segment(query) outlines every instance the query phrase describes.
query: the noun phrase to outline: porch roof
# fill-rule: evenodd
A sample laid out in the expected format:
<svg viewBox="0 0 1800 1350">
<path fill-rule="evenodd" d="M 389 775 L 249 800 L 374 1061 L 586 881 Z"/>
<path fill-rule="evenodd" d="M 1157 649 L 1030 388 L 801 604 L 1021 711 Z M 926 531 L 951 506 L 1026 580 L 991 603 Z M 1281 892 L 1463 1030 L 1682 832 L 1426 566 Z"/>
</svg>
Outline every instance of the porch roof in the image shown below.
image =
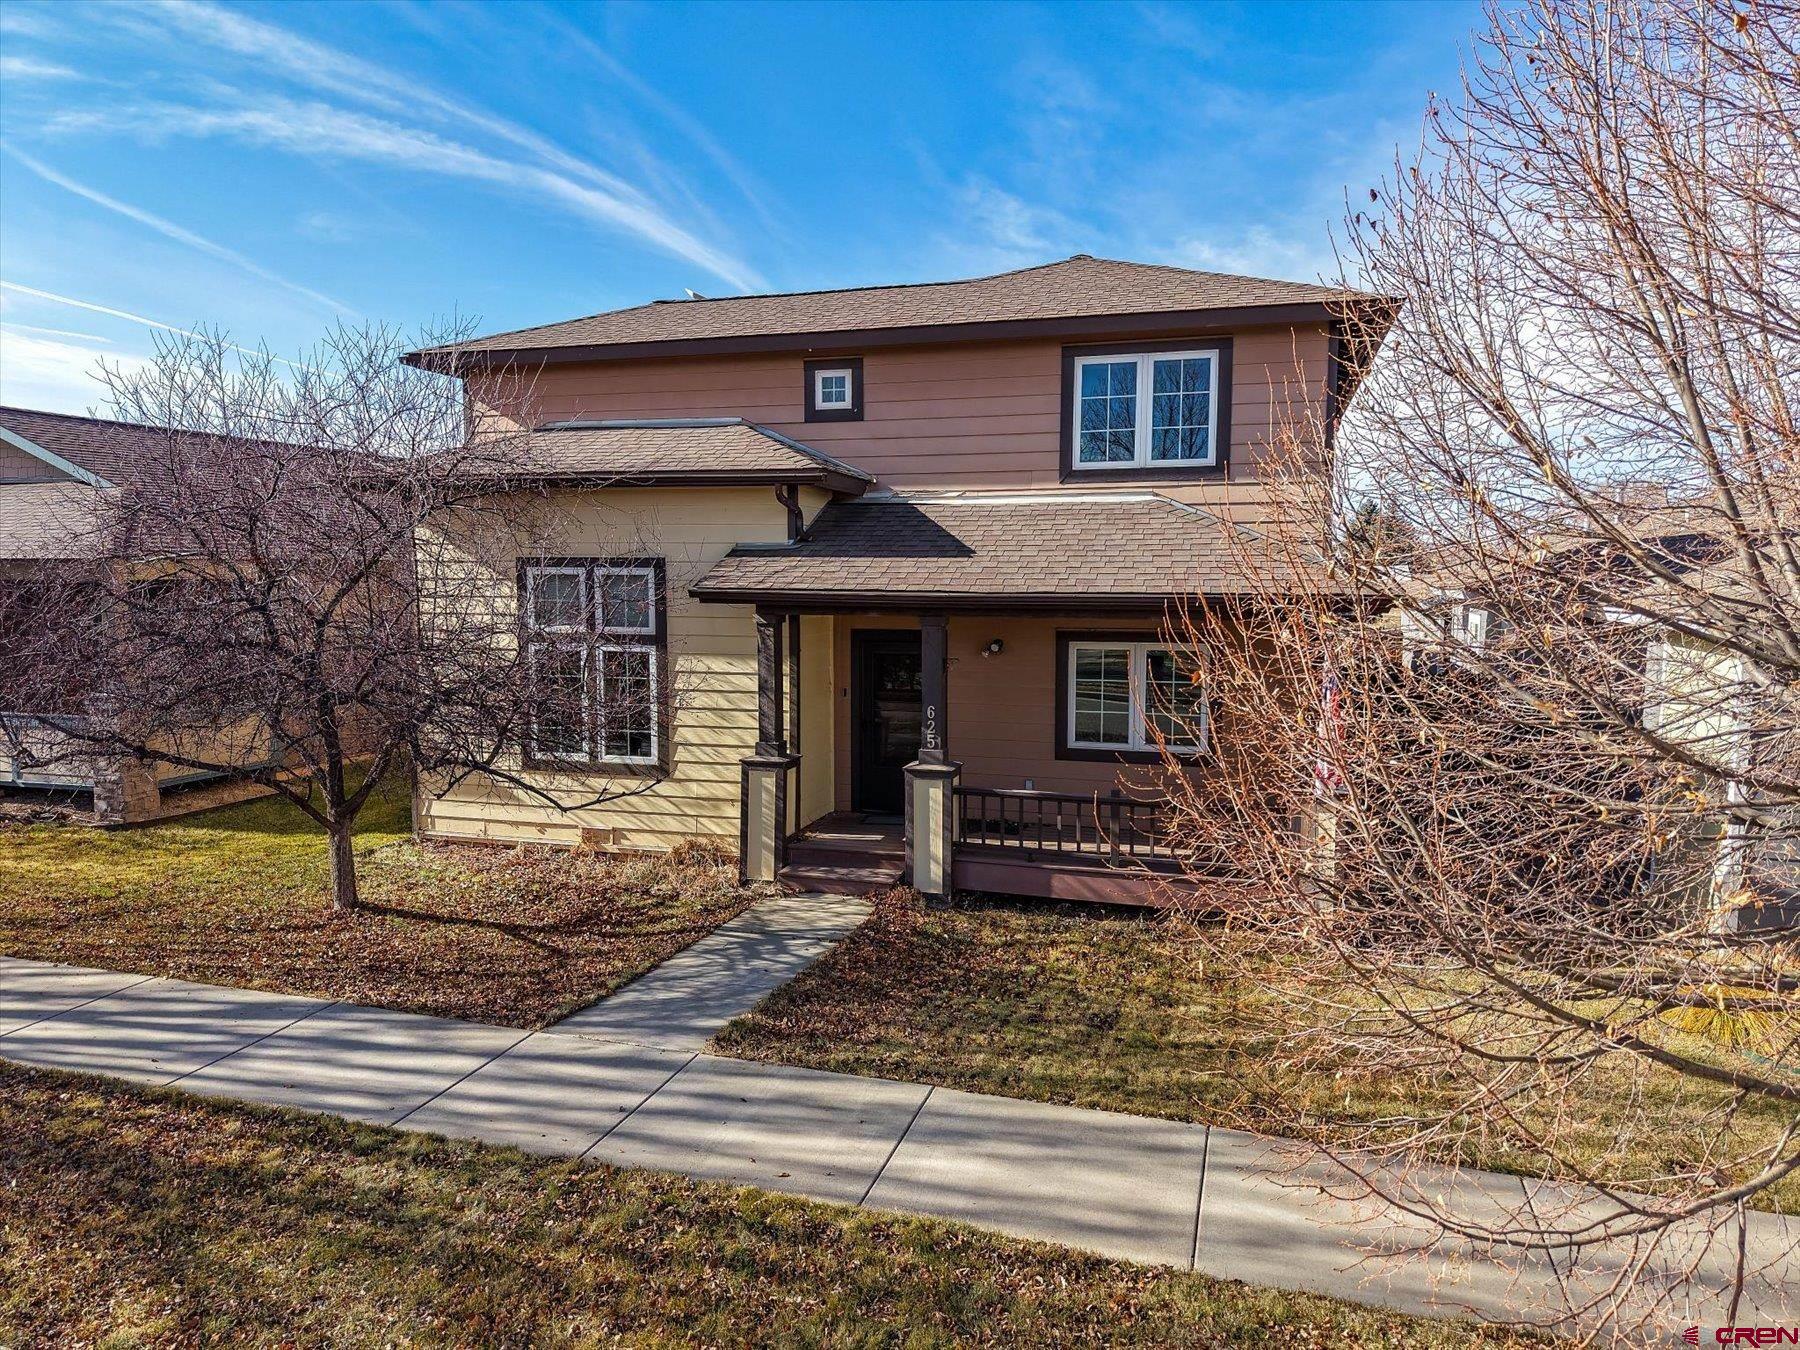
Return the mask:
<svg viewBox="0 0 1800 1350">
<path fill-rule="evenodd" d="M 521 477 L 570 482 L 600 480 L 612 485 L 708 485 L 762 483 L 805 483 L 857 495 L 874 484 L 869 474 L 768 428 L 737 418 L 693 418 L 687 419 L 585 420 L 553 422 L 534 429 L 526 439 Z"/>
<path fill-rule="evenodd" d="M 973 493 L 835 501 L 825 506 L 799 540 L 788 546 L 741 546 L 722 558 L 690 591 L 699 600 L 808 608 L 976 608 L 993 605 L 1023 608 L 1158 608 L 1182 596 L 1241 594 L 1251 589 L 1229 534 L 1235 526 L 1208 510 L 1151 493 L 1065 492 Z"/>
</svg>

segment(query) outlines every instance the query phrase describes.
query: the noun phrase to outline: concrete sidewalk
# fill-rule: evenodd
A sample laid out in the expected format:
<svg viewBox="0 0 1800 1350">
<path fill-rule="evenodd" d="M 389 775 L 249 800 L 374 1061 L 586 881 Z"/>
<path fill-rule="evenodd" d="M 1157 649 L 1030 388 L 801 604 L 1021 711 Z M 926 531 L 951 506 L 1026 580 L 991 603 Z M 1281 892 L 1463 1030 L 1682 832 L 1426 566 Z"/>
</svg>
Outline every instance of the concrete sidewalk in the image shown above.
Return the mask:
<svg viewBox="0 0 1800 1350">
<path fill-rule="evenodd" d="M 312 1000 L 0 958 L 0 1057 L 28 1065 L 111 1074 L 183 1089 L 617 1164 L 650 1167 L 849 1204 L 949 1218 L 1119 1257 L 1422 1312 L 1550 1319 L 1584 1292 L 1597 1292 L 1636 1254 L 1627 1248 L 1581 1255 L 1483 1253 L 1464 1241 L 1436 1242 L 1424 1256 L 1406 1254 L 1429 1236 L 1418 1221 L 1376 1202 L 1341 1199 L 1345 1179 L 1317 1166 L 1291 1176 L 1273 1141 L 1211 1127 L 719 1058 L 694 1051 L 688 1038 L 665 1045 L 554 1030 L 536 1033 Z M 1800 1221 L 1755 1214 L 1747 1246 L 1752 1277 L 1737 1325 L 1800 1321 Z M 1659 1333 L 1722 1322 L 1735 1249 L 1722 1239 L 1702 1254 L 1700 1279 L 1681 1283 L 1651 1271 L 1648 1287 L 1671 1286 L 1654 1323 Z M 1425 1182 L 1475 1215 L 1534 1213 L 1562 1191 L 1500 1174 L 1448 1171 Z"/>
</svg>

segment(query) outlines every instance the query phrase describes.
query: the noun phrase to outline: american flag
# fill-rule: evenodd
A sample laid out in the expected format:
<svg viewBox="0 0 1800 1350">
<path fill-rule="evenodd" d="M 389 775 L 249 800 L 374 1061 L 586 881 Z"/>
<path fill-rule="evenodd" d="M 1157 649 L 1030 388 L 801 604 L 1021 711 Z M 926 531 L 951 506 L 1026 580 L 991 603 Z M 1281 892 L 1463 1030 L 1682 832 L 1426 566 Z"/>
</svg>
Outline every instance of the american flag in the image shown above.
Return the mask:
<svg viewBox="0 0 1800 1350">
<path fill-rule="evenodd" d="M 1315 766 L 1314 785 L 1315 795 L 1322 798 L 1339 795 L 1346 790 L 1345 780 L 1333 761 L 1332 755 L 1339 742 L 1342 728 L 1341 690 L 1335 671 L 1328 669 L 1321 691 L 1320 716 L 1318 731 L 1320 750 Z"/>
</svg>

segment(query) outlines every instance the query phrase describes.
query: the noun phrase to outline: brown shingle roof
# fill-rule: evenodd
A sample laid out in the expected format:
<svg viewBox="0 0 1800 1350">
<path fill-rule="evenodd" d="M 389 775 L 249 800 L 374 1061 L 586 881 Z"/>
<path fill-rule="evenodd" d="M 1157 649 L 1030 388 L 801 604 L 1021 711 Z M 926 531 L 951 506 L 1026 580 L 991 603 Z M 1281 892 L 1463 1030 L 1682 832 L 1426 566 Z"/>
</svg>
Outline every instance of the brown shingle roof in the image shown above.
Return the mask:
<svg viewBox="0 0 1800 1350">
<path fill-rule="evenodd" d="M 550 478 L 625 480 L 644 482 L 766 481 L 815 483 L 858 494 L 874 482 L 870 475 L 780 434 L 739 418 L 564 422 L 549 424 L 531 433 L 522 453 L 529 471 Z"/>
<path fill-rule="evenodd" d="M 1077 255 L 1054 263 L 967 280 L 766 295 L 656 302 L 572 320 L 491 335 L 417 354 L 429 360 L 430 355 L 494 353 L 764 338 L 1053 319 L 1178 313 L 1285 305 L 1317 305 L 1378 298 L 1337 288 Z"/>
<path fill-rule="evenodd" d="M 122 483 L 146 446 L 156 442 L 166 443 L 167 430 L 129 423 L 15 407 L 0 407 L 0 426 L 114 485 Z"/>
<path fill-rule="evenodd" d="M 779 549 L 740 547 L 721 559 L 693 588 L 693 595 L 707 600 L 939 600 L 951 604 L 985 598 L 1042 603 L 1127 605 L 1195 594 L 1228 595 L 1246 590 L 1229 535 L 1230 525 L 1209 511 L 1150 494 L 1068 494 L 1060 502 L 1054 494 L 993 494 L 938 498 L 885 498 L 832 502 L 822 509 L 800 543 Z"/>
</svg>

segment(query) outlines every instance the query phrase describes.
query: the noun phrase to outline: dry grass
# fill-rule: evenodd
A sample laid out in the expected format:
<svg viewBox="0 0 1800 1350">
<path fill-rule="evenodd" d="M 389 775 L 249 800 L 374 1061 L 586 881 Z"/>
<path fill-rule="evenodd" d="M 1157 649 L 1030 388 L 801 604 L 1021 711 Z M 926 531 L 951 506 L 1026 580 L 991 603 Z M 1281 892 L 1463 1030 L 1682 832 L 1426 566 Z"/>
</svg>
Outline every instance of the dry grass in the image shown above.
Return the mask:
<svg viewBox="0 0 1800 1350">
<path fill-rule="evenodd" d="M 1030 1345 L 1495 1347 L 1521 1343 L 1504 1332 L 1375 1311 L 1325 1298 L 1278 1293 L 996 1237 L 948 1223 L 883 1216 L 643 1172 L 537 1159 L 504 1150 L 0 1066 L 0 1345 L 135 1345 L 709 1345 L 853 1346 Z"/>
<path fill-rule="evenodd" d="M 908 892 L 893 892 L 879 903 L 875 917 L 826 958 L 715 1038 L 722 1053 L 772 1062 L 931 1083 L 969 1090 L 1331 1140 L 1368 1142 L 1362 1127 L 1454 1103 L 1459 1084 L 1432 1070 L 1410 1075 L 1342 1053 L 1298 1065 L 1283 1045 L 1317 998 L 1358 999 L 1352 987 L 1298 990 L 1292 972 L 1248 943 L 1210 958 L 1177 927 L 1149 918 L 1026 903 L 967 903 L 927 907 Z M 1572 1152 L 1648 1189 L 1681 1170 L 1713 1130 L 1730 1127 L 1744 1139 L 1774 1144 L 1786 1121 L 1774 1104 L 1749 1103 L 1732 1117 L 1729 1093 L 1667 1071 L 1597 1077 L 1582 1117 L 1560 1129 Z M 1529 1175 L 1552 1169 L 1495 1128 L 1446 1138 L 1444 1161 Z M 1758 1206 L 1800 1213 L 1800 1180 L 1792 1180 L 1758 1198 Z"/>
<path fill-rule="evenodd" d="M 625 859 L 539 848 L 422 845 L 412 842 L 405 794 L 380 797 L 365 813 L 357 843 L 366 912 L 338 916 L 327 905 L 325 839 L 296 809 L 271 799 L 120 833 L 53 824 L 0 824 L 0 953 L 334 999 L 523 1027 L 542 1025 L 616 988 L 740 911 L 752 898 L 736 885 L 734 865 L 719 850 L 690 846 L 662 858 Z"/>
</svg>

